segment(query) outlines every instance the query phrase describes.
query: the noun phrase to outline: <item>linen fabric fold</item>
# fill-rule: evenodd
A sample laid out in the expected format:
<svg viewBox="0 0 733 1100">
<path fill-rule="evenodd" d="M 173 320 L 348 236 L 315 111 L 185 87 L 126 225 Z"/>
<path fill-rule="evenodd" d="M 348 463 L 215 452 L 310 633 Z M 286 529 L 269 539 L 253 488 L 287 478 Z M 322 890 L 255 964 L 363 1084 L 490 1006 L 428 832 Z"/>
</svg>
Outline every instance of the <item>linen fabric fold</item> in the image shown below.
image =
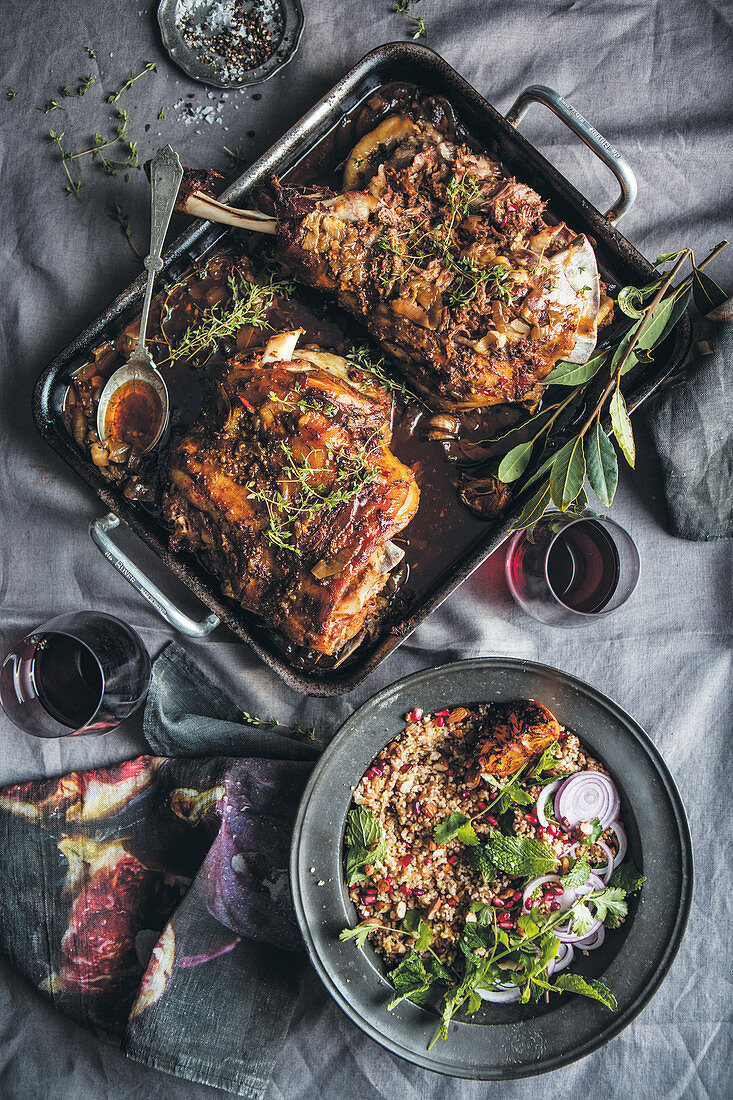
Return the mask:
<svg viewBox="0 0 733 1100">
<path fill-rule="evenodd" d="M 12 786 L 0 791 L 0 949 L 62 1011 L 144 1064 L 253 1098 L 261 1097 L 286 1034 L 297 996 L 304 959 L 290 895 L 288 864 L 293 820 L 317 747 L 241 723 L 241 712 L 173 642 L 156 659 L 143 725 L 153 753 L 112 767 Z"/>
</svg>

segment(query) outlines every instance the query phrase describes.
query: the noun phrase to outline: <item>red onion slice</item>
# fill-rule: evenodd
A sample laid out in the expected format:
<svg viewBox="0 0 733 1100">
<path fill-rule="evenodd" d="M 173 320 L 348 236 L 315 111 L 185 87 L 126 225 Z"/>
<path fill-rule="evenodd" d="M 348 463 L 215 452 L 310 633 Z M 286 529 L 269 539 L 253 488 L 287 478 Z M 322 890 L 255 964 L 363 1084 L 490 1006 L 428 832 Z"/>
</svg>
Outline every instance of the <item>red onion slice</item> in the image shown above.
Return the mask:
<svg viewBox="0 0 733 1100">
<path fill-rule="evenodd" d="M 565 819 L 571 827 L 585 821 L 592 821 L 597 818 L 604 829 L 617 818 L 620 807 L 620 800 L 617 789 L 609 777 L 602 773 L 593 771 L 581 771 L 568 778 L 560 787 L 555 797 L 555 816 L 560 820 Z"/>
<path fill-rule="evenodd" d="M 602 924 L 593 932 L 580 939 L 576 942 L 576 946 L 582 950 L 587 951 L 593 950 L 599 948 L 603 943 L 605 939 L 605 927 Z"/>
<path fill-rule="evenodd" d="M 599 840 L 594 843 L 603 850 L 606 855 L 607 863 L 605 870 L 599 870 L 598 874 L 604 885 L 608 884 L 612 875 L 615 866 L 613 854 L 610 848 L 602 841 Z"/>
<path fill-rule="evenodd" d="M 570 944 L 561 942 L 559 946 L 557 955 L 549 961 L 547 973 L 549 977 L 556 973 L 558 973 L 572 964 L 574 957 L 574 949 Z"/>
<path fill-rule="evenodd" d="M 612 829 L 618 841 L 618 851 L 613 861 L 613 869 L 615 870 L 623 860 L 627 851 L 627 839 L 625 831 L 618 820 L 609 823 L 608 828 Z"/>
<path fill-rule="evenodd" d="M 506 1004 L 519 1002 L 520 996 L 520 990 L 518 986 L 508 983 L 503 983 L 498 989 L 492 990 L 477 989 L 476 991 L 481 999 L 488 1002 L 499 1004 Z"/>
<path fill-rule="evenodd" d="M 602 926 L 602 922 L 596 918 L 591 926 L 582 936 L 574 932 L 571 920 L 562 925 L 557 926 L 553 931 L 556 937 L 563 943 L 577 943 L 582 939 L 587 939 Z M 597 874 L 591 872 L 588 882 L 582 886 L 577 888 L 575 892 L 577 898 L 604 888 L 604 884 Z"/>
<path fill-rule="evenodd" d="M 525 904 L 527 900 L 535 891 L 546 883 L 551 883 L 560 884 L 560 876 L 553 874 L 549 874 L 530 880 L 524 890 L 522 900 L 523 911 L 528 911 Z M 563 894 L 556 896 L 555 900 L 559 902 L 561 910 L 566 910 L 570 908 L 578 898 L 578 890 L 571 888 L 564 890 Z"/>
<path fill-rule="evenodd" d="M 558 779 L 543 788 L 537 800 L 536 807 L 536 815 L 540 823 L 543 827 L 547 827 L 548 821 L 544 812 L 545 805 L 549 797 L 556 792 L 561 785 L 563 781 Z"/>
</svg>

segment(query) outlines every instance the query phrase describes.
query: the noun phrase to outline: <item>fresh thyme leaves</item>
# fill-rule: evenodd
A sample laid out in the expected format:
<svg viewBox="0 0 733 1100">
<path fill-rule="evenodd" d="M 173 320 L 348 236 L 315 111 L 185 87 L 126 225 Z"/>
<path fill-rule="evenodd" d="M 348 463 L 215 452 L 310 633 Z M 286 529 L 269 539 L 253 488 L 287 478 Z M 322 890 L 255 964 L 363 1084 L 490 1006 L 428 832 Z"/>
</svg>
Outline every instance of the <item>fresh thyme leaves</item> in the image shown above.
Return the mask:
<svg viewBox="0 0 733 1100">
<path fill-rule="evenodd" d="M 412 25 L 411 29 L 411 38 L 415 40 L 421 37 L 427 37 L 427 30 L 424 19 L 411 13 L 412 5 L 420 2 L 420 0 L 395 0 L 395 12 L 406 15 Z"/>
<path fill-rule="evenodd" d="M 357 805 L 350 810 L 347 817 L 345 866 L 348 886 L 364 881 L 367 876 L 365 867 L 381 864 L 386 856 L 387 850 L 379 820 L 367 807 Z"/>
<path fill-rule="evenodd" d="M 241 144 L 239 144 L 232 149 L 224 145 L 223 150 L 228 160 L 227 168 L 228 172 L 232 172 L 241 166 L 245 166 L 247 162 L 242 150 Z"/>
<path fill-rule="evenodd" d="M 273 717 L 265 718 L 245 712 L 242 712 L 242 719 L 247 725 L 268 728 L 277 728 L 288 729 L 320 744 L 320 739 L 316 736 L 316 727 L 305 727 L 298 724 L 284 723 Z"/>
<path fill-rule="evenodd" d="M 147 73 L 153 71 L 157 71 L 157 66 L 155 62 L 148 61 L 144 63 L 144 67 L 137 75 L 131 68 L 127 81 L 115 92 L 110 94 L 107 98 L 107 102 L 111 104 L 117 102 L 122 94 L 131 87 L 139 79 Z"/>
<path fill-rule="evenodd" d="M 602 371 L 607 372 L 607 380 L 599 396 L 592 400 L 590 410 L 579 431 L 526 478 L 522 487 L 538 484 L 514 526 L 516 531 L 532 526 L 543 514 L 550 501 L 561 511 L 580 513 L 587 502 L 584 486 L 586 479 L 601 502 L 608 507 L 612 504 L 618 481 L 618 463 L 613 443 L 600 421 L 608 414 L 613 438 L 630 466 L 635 466 L 636 453 L 632 427 L 620 380 L 638 363 L 648 361 L 651 354 L 669 335 L 687 308 L 692 296 L 701 313 L 705 314 L 725 299 L 725 292 L 702 270 L 728 243 L 723 240 L 698 265 L 690 248 L 658 256 L 655 267 L 671 262 L 675 266 L 644 287 L 623 287 L 618 296 L 619 309 L 633 321 L 609 347 L 599 350 L 589 362 L 580 366 L 563 361 L 559 362 L 545 380 L 545 384 L 566 386 L 570 392 L 540 426 L 530 441 L 517 445 L 503 457 L 499 469 L 499 478 L 510 483 L 521 479 L 540 438 L 544 448 L 560 413 L 584 393 L 585 387 Z M 687 260 L 692 271 L 675 287 L 673 281 Z"/>
<path fill-rule="evenodd" d="M 70 86 L 64 86 L 61 90 L 61 94 L 67 98 L 82 98 L 86 93 L 96 82 L 96 78 L 90 73 L 85 76 L 79 78 L 79 84 L 76 91 L 72 91 Z"/>
<path fill-rule="evenodd" d="M 65 107 L 55 99 L 53 99 L 44 107 L 38 109 L 42 110 L 46 114 L 59 109 L 65 110 Z"/>
<path fill-rule="evenodd" d="M 246 325 L 260 330 L 271 327 L 267 320 L 267 315 L 277 297 L 292 294 L 292 283 L 286 280 L 279 280 L 272 276 L 265 281 L 257 283 L 247 281 L 233 273 L 227 281 L 231 296 L 227 302 L 216 304 L 201 311 L 194 321 L 174 343 L 168 342 L 168 357 L 157 365 L 173 363 L 183 359 L 194 361 L 200 366 L 204 366 L 213 356 L 222 340 L 233 336 Z"/>
<path fill-rule="evenodd" d="M 249 499 L 256 501 L 264 507 L 268 521 L 267 537 L 276 546 L 300 555 L 301 551 L 297 544 L 298 531 L 322 510 L 332 510 L 351 501 L 375 479 L 376 473 L 368 461 L 368 451 L 366 445 L 349 453 L 328 451 L 332 464 L 322 467 L 312 466 L 309 454 L 298 460 L 286 443 L 281 442 L 282 465 L 277 472 L 278 484 L 284 475 L 298 490 L 292 498 L 276 486 L 266 487 L 253 483 L 248 484 Z"/>
<path fill-rule="evenodd" d="M 18 96 L 18 91 L 13 87 L 7 88 L 6 98 L 9 100 L 15 100 Z"/>
<path fill-rule="evenodd" d="M 49 137 L 56 145 L 68 182 L 65 191 L 78 197 L 82 182 L 80 178 L 74 178 L 70 170 L 70 164 L 84 157 L 91 156 L 92 160 L 97 161 L 108 175 L 115 175 L 117 167 L 139 167 L 137 143 L 130 141 L 128 135 L 129 114 L 121 108 L 116 113 L 118 121 L 115 126 L 115 136 L 106 140 L 98 133 L 94 134 L 92 145 L 88 148 L 77 152 L 72 152 L 66 149 L 63 144 L 64 132 L 49 131 Z M 127 149 L 127 156 L 122 160 L 113 160 L 103 154 L 106 150 L 118 144 Z"/>
<path fill-rule="evenodd" d="M 349 362 L 358 367 L 360 371 L 380 387 L 389 391 L 405 404 L 412 402 L 423 403 L 419 397 L 402 381 L 393 377 L 387 373 L 384 357 L 375 355 L 366 345 L 360 345 L 352 348 L 345 357 Z"/>
<path fill-rule="evenodd" d="M 97 50 L 89 46 L 85 46 L 85 50 L 87 54 L 90 59 L 96 59 L 97 55 Z"/>
<path fill-rule="evenodd" d="M 142 259 L 142 255 L 136 247 L 132 239 L 129 223 L 129 216 L 124 214 L 119 204 L 115 204 L 114 208 L 110 215 L 113 220 L 117 222 L 123 235 L 126 239 L 130 247 L 138 259 Z"/>
</svg>

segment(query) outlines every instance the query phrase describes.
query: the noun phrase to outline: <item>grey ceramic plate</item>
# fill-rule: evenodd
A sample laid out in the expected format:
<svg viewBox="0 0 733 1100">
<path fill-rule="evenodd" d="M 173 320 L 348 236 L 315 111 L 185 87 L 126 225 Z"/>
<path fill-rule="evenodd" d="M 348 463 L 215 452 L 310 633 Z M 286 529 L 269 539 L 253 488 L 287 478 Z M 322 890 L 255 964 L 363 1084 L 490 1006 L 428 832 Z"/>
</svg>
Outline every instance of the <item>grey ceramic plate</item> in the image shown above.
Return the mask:
<svg viewBox="0 0 733 1100">
<path fill-rule="evenodd" d="M 289 62 L 297 50 L 304 23 L 304 18 L 300 0 L 279 0 L 280 17 L 277 23 L 272 23 L 273 38 L 277 43 L 273 52 L 261 65 L 248 70 L 240 80 L 229 76 L 223 62 L 212 64 L 203 60 L 200 51 L 194 50 L 188 45 L 176 23 L 176 15 L 181 0 L 161 0 L 157 14 L 163 45 L 174 62 L 193 79 L 214 86 L 224 88 L 239 88 L 262 82 L 273 75 Z M 212 6 L 209 0 L 200 0 L 192 13 L 197 22 L 201 20 Z"/>
<path fill-rule="evenodd" d="M 539 664 L 506 658 L 479 658 L 442 666 L 412 675 L 379 692 L 348 719 L 321 758 L 304 794 L 295 827 L 290 871 L 296 912 L 312 963 L 337 1003 L 358 1026 L 387 1049 L 425 1068 L 460 1077 L 493 1080 L 530 1076 L 560 1067 L 592 1052 L 617 1034 L 644 1007 L 661 983 L 680 945 L 688 917 L 692 891 L 692 852 L 685 812 L 674 782 L 654 745 L 632 718 L 598 691 L 567 674 Z M 623 929 L 608 935 L 604 947 L 590 955 L 577 970 L 604 979 L 620 1003 L 617 1014 L 579 996 L 554 997 L 549 1006 L 487 1006 L 469 1022 L 453 1022 L 447 1040 L 427 1049 L 437 1025 L 436 1015 L 403 1001 L 391 1014 L 385 1010 L 392 991 L 376 953 L 337 940 L 340 930 L 355 923 L 354 911 L 343 883 L 341 864 L 344 824 L 353 789 L 377 751 L 404 727 L 404 714 L 418 704 L 428 713 L 458 704 L 524 698 L 540 700 L 604 762 L 622 792 L 622 816 L 627 828 L 630 853 L 648 880 Z"/>
</svg>

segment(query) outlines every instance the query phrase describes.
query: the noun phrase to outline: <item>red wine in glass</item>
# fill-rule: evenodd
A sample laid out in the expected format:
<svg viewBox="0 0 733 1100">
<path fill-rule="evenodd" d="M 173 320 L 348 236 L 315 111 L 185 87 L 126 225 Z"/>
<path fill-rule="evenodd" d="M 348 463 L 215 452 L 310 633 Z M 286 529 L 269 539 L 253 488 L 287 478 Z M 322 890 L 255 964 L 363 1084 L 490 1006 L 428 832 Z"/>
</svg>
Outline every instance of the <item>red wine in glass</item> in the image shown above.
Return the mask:
<svg viewBox="0 0 733 1100">
<path fill-rule="evenodd" d="M 552 625 L 577 626 L 590 622 L 595 616 L 613 611 L 628 599 L 636 585 L 640 570 L 638 553 L 632 539 L 621 527 L 605 517 L 584 516 L 579 518 L 551 512 L 538 521 L 531 532 L 518 532 L 510 541 L 505 566 L 508 585 L 515 599 L 530 615 Z"/>
<path fill-rule="evenodd" d="M 58 616 L 23 639 L 6 655 L 0 668 L 0 702 L 8 717 L 20 728 L 36 736 L 56 737 L 90 733 L 103 733 L 114 728 L 140 705 L 146 696 L 150 678 L 150 659 L 138 635 L 119 619 L 102 613 L 87 611 Z"/>
</svg>

